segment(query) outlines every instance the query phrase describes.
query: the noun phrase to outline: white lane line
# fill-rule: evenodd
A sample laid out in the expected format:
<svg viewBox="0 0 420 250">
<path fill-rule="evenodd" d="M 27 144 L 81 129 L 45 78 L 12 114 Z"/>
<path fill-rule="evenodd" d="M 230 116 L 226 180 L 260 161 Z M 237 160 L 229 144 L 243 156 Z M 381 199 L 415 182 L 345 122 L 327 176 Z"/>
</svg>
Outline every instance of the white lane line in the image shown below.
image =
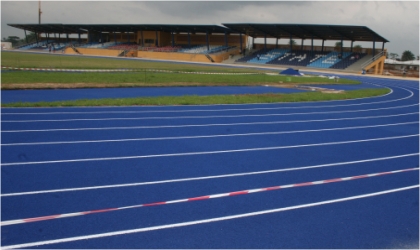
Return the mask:
<svg viewBox="0 0 420 250">
<path fill-rule="evenodd" d="M 419 112 L 411 112 L 413 113 L 398 114 L 394 115 L 372 116 L 359 117 L 341 118 L 328 119 L 314 120 L 306 120 L 284 121 L 262 122 L 240 123 L 235 123 L 213 124 L 194 124 L 178 125 L 144 126 L 118 127 L 110 127 L 78 128 L 56 129 L 51 129 L 29 130 L 8 130 L 0 131 L 3 133 L 10 133 L 33 132 L 44 132 L 67 131 L 71 131 L 94 130 L 111 130 L 134 129 L 150 129 L 173 128 L 200 127 L 222 126 L 255 125 L 264 125 L 279 124 L 298 123 L 317 122 L 338 121 L 347 120 L 370 119 L 384 118 L 404 116 L 409 115 L 419 114 Z"/>
<path fill-rule="evenodd" d="M 267 214 L 299 209 L 347 201 L 371 197 L 419 188 L 420 185 L 413 185 L 400 188 L 392 189 L 371 193 L 329 200 L 286 207 L 240 214 L 233 215 L 192 221 L 170 224 L 149 227 L 118 231 L 96 234 L 87 235 L 72 237 L 34 242 L 12 245 L 6 246 L 2 246 L 2 249 L 24 248 L 69 242 L 92 239 L 115 236 L 118 235 L 130 234 L 144 232 L 173 228 L 203 224 L 242 218 Z"/>
<path fill-rule="evenodd" d="M 420 123 L 418 120 L 413 122 L 397 123 L 364 126 L 329 128 L 325 129 L 307 130 L 284 131 L 274 132 L 245 133 L 239 134 L 224 134 L 208 135 L 188 136 L 166 137 L 137 138 L 123 139 L 96 140 L 84 141 L 68 141 L 46 142 L 39 142 L 17 143 L 9 143 L 1 144 L 1 146 L 12 146 L 35 145 L 45 145 L 68 144 L 96 143 L 120 142 L 141 141 L 166 140 L 194 139 L 208 138 L 229 137 L 252 136 L 276 135 L 285 134 L 301 133 L 320 132 L 326 131 L 347 130 L 360 129 L 381 127 L 396 126 L 412 124 Z"/>
<path fill-rule="evenodd" d="M 102 209 L 91 210 L 68 213 L 57 214 L 51 215 L 26 218 L 1 221 L 1 227 L 6 226 L 27 223 L 38 222 L 48 220 L 52 220 L 71 217 L 81 216 L 100 213 L 106 213 L 121 210 L 165 205 L 184 202 L 188 202 L 201 201 L 209 199 L 232 197 L 238 195 L 245 195 L 259 192 L 276 191 L 289 188 L 304 187 L 341 182 L 381 176 L 385 175 L 409 172 L 419 170 L 419 168 L 408 168 L 410 169 L 405 169 L 383 172 L 379 172 L 354 176 L 333 178 L 334 179 L 328 179 L 283 185 L 272 186 L 245 190 L 225 192 L 226 193 L 210 194 L 197 196 L 182 199 L 139 204 L 122 207 L 117 207 Z"/>
<path fill-rule="evenodd" d="M 268 147 L 258 148 L 235 149 L 233 150 L 211 151 L 194 152 L 178 153 L 165 154 L 147 155 L 126 156 L 118 157 L 89 158 L 81 159 L 59 160 L 48 161 L 28 162 L 19 162 L 1 163 L 1 167 L 8 166 L 28 165 L 37 164 L 67 163 L 72 162 L 83 162 L 98 161 L 121 160 L 133 159 L 152 158 L 163 157 L 186 156 L 213 154 L 232 153 L 245 152 L 262 151 L 283 149 L 294 148 L 307 147 L 322 146 L 335 145 L 356 143 L 365 142 L 378 141 L 399 139 L 413 137 L 418 137 L 420 134 L 413 134 L 411 135 L 398 136 L 392 137 L 388 137 L 368 139 L 348 141 L 331 142 L 325 143 L 308 144 L 287 146 Z"/>
<path fill-rule="evenodd" d="M 137 186 L 150 185 L 170 183 L 203 180 L 223 178 L 236 177 L 254 175 L 273 173 L 282 172 L 294 171 L 319 168 L 330 167 L 355 164 L 378 161 L 388 160 L 409 157 L 418 156 L 420 153 L 414 153 L 410 154 L 400 155 L 386 157 L 366 159 L 362 160 L 344 162 L 340 162 L 324 164 L 308 166 L 301 167 L 287 168 L 278 169 L 261 171 L 251 172 L 236 173 L 230 174 L 209 176 L 195 177 L 165 180 L 133 183 L 119 184 L 110 185 L 94 186 L 74 188 L 55 189 L 49 190 L 45 190 L 22 192 L 1 194 L 0 197 L 18 196 L 25 195 L 32 195 L 48 193 L 67 192 L 80 191 L 113 188 L 130 187 Z"/>
<path fill-rule="evenodd" d="M 71 119 L 49 120 L 20 120 L 0 121 L 3 123 L 18 123 L 41 122 L 61 122 L 84 121 L 96 121 L 131 120 L 146 120 L 179 119 L 201 119 L 224 118 L 236 118 L 247 117 L 245 118 L 254 117 L 261 117 L 280 116 L 303 115 L 326 114 L 346 113 L 363 112 L 382 110 L 396 109 L 410 107 L 420 105 L 417 103 L 415 104 L 407 105 L 390 107 L 384 108 L 368 109 L 362 110 L 348 110 L 336 111 L 316 112 L 294 113 L 266 114 L 262 114 L 230 115 L 223 115 L 201 116 L 180 116 L 158 117 L 141 117 L 119 118 L 102 118 L 80 119 Z"/>
<path fill-rule="evenodd" d="M 367 103 L 363 103 L 340 105 L 335 105 L 313 106 L 308 106 L 286 107 L 274 107 L 258 108 L 254 108 L 232 109 L 233 108 L 225 109 L 213 109 L 205 110 L 207 109 L 191 110 L 160 110 L 126 111 L 101 111 L 73 112 L 75 111 L 69 112 L 55 112 L 21 113 L 2 113 L 2 115 L 39 115 L 62 114 L 89 114 L 87 115 L 96 114 L 111 114 L 118 113 L 116 114 L 147 113 L 175 113 L 198 112 L 217 112 L 240 111 L 245 111 L 268 110 L 290 109 L 309 108 L 332 108 L 346 106 L 354 106 L 365 105 L 369 104 L 370 105 L 382 103 L 386 103 L 398 101 L 411 98 L 414 94 L 410 91 L 411 92 L 410 96 L 398 99 L 392 100 L 383 101 Z M 383 96 L 385 96 L 393 93 L 393 89 L 388 88 L 391 92 Z"/>
</svg>

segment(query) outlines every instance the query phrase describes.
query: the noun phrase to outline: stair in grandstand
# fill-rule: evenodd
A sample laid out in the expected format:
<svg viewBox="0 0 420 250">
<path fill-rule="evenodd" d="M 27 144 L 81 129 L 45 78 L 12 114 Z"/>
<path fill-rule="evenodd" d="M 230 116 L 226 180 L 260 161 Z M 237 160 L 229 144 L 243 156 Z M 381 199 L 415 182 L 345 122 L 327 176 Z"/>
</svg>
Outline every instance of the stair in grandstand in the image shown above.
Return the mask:
<svg viewBox="0 0 420 250">
<path fill-rule="evenodd" d="M 214 61 L 210 56 L 209 54 L 205 54 L 205 55 L 211 62 L 215 62 Z"/>
<path fill-rule="evenodd" d="M 345 69 L 349 67 L 363 58 L 366 54 L 362 53 L 352 53 L 349 55 L 329 68 L 338 69 Z"/>
<path fill-rule="evenodd" d="M 372 59 L 372 55 L 363 54 L 361 55 L 365 55 L 362 57 L 356 62 L 347 67 L 345 70 L 350 71 L 361 71 L 362 67 L 362 65 L 366 63 L 367 61 L 371 61 Z"/>
</svg>

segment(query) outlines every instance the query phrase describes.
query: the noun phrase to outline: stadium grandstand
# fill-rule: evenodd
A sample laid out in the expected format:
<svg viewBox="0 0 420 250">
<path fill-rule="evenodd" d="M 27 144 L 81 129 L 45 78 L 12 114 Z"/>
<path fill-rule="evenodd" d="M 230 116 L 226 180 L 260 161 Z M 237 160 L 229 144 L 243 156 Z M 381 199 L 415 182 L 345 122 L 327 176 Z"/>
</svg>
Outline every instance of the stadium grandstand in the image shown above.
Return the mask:
<svg viewBox="0 0 420 250">
<path fill-rule="evenodd" d="M 225 23 L 221 25 L 184 25 L 162 24 L 127 24 L 121 25 L 107 24 L 8 24 L 9 26 L 24 30 L 36 33 L 36 42 L 24 45 L 14 49 L 25 50 L 57 51 L 61 53 L 106 56 L 122 56 L 155 59 L 200 62 L 262 64 L 312 68 L 355 71 L 370 70 L 374 74 L 382 74 L 386 55 L 385 43 L 390 42 L 367 27 L 363 26 L 336 25 L 288 24 Z M 366 48 L 354 47 L 354 42 L 372 42 L 372 48 Z M 324 41 L 337 41 L 338 46 L 324 46 Z M 312 44 L 304 46 L 304 40 L 310 40 Z M 279 44 L 280 39 L 288 41 L 288 44 Z M 377 42 L 383 43 L 381 48 L 375 48 Z M 344 41 L 351 42 L 350 46 L 344 47 Z M 263 40 L 263 43 L 255 43 L 255 39 Z M 314 40 L 323 44 L 315 46 Z M 302 41 L 299 46 L 294 40 Z M 267 40 L 276 41 L 268 44 Z"/>
</svg>

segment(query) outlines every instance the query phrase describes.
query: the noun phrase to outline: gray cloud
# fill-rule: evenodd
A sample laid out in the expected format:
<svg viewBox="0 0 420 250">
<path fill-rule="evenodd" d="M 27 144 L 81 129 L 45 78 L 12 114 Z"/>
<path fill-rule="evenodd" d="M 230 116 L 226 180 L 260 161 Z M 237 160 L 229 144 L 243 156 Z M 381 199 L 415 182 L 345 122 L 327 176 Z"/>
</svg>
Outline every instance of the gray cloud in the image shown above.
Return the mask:
<svg viewBox="0 0 420 250">
<path fill-rule="evenodd" d="M 403 50 L 409 49 L 418 56 L 419 52 L 419 2 L 407 1 L 380 2 L 364 1 L 333 2 L 309 1 L 222 1 L 215 2 L 207 1 L 169 2 L 155 1 L 101 2 L 59 1 L 42 1 L 42 23 L 59 23 L 70 24 L 74 23 L 101 24 L 150 24 L 157 23 L 180 24 L 212 24 L 221 25 L 221 23 L 294 23 L 356 25 L 366 26 L 391 41 L 386 47 L 390 51 L 401 54 Z M 6 23 L 38 23 L 38 1 L 1 1 L 1 33 L 2 37 L 11 35 L 24 36 L 24 31 L 9 27 Z"/>
</svg>

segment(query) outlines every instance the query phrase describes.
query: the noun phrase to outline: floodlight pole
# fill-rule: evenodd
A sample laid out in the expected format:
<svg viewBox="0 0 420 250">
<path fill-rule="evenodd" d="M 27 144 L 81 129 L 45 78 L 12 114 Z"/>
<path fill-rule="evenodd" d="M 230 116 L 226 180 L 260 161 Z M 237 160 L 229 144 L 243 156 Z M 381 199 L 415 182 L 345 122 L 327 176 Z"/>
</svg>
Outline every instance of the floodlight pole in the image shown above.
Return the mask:
<svg viewBox="0 0 420 250">
<path fill-rule="evenodd" d="M 42 15 L 41 8 L 41 1 L 39 0 L 39 24 L 41 24 L 41 13 Z"/>
</svg>

